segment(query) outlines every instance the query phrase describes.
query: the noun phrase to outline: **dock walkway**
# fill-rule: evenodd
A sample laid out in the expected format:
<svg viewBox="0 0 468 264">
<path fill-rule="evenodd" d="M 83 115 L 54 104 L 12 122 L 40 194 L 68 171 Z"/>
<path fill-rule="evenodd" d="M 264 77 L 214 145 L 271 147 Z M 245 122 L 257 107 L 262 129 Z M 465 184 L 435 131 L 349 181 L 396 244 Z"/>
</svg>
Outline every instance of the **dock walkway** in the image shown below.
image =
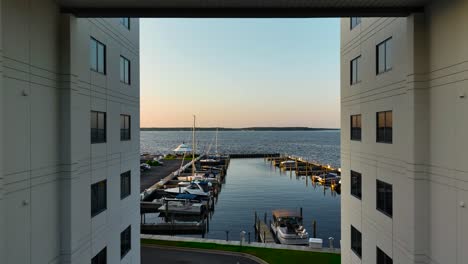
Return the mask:
<svg viewBox="0 0 468 264">
<path fill-rule="evenodd" d="M 260 242 L 267 243 L 276 243 L 276 242 L 270 230 L 270 227 L 255 214 L 255 229 L 257 236 L 260 241 Z M 266 214 L 265 217 L 266 219 Z"/>
</svg>

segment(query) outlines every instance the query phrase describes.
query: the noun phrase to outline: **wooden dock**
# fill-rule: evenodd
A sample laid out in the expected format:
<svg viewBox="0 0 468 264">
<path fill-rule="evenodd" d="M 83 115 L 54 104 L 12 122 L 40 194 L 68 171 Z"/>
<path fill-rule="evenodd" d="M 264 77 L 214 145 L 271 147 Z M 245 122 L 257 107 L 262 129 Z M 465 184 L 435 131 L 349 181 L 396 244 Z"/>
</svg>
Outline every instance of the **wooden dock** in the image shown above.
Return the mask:
<svg viewBox="0 0 468 264">
<path fill-rule="evenodd" d="M 254 228 L 255 226 L 256 235 L 259 241 L 263 243 L 276 243 L 276 241 L 272 234 L 269 226 L 267 225 L 266 220 L 266 213 L 265 213 L 263 222 L 258 216 L 256 212 L 255 214 L 255 223 Z"/>
</svg>

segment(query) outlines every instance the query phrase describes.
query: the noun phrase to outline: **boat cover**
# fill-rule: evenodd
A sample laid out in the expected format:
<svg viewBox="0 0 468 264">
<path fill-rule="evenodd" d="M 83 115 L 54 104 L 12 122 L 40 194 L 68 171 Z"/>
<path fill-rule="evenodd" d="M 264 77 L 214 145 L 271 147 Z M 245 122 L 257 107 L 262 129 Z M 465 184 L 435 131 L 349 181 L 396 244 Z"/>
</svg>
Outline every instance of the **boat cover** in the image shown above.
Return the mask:
<svg viewBox="0 0 468 264">
<path fill-rule="evenodd" d="M 175 197 L 178 199 L 187 199 L 192 200 L 198 197 L 196 196 L 198 195 L 192 194 L 180 193 L 182 194 L 179 194 Z"/>
<path fill-rule="evenodd" d="M 297 211 L 284 209 L 280 209 L 276 210 L 273 210 L 272 215 L 277 218 L 294 217 L 301 217 L 299 213 Z"/>
</svg>

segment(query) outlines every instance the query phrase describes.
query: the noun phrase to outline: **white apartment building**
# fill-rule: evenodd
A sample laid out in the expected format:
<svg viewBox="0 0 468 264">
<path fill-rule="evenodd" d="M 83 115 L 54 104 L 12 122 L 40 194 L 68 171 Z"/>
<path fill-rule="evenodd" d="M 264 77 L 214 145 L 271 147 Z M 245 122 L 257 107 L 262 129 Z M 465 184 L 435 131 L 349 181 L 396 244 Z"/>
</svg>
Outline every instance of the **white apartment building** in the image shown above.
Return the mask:
<svg viewBox="0 0 468 264">
<path fill-rule="evenodd" d="M 55 0 L 0 0 L 1 33 L 0 48 L 1 73 L 0 114 L 0 182 L 0 263 L 16 264 L 29 263 L 140 263 L 139 219 L 139 20 L 131 18 L 88 19 L 62 13 Z"/>
<path fill-rule="evenodd" d="M 341 19 L 341 118 L 342 206 L 341 240 L 342 263 L 375 263 L 380 264 L 399 263 L 468 264 L 468 144 L 465 139 L 468 134 L 468 30 L 468 0 L 455 1 L 433 1 L 425 7 L 424 13 L 418 13 L 399 18 L 364 18 L 354 17 Z"/>
</svg>

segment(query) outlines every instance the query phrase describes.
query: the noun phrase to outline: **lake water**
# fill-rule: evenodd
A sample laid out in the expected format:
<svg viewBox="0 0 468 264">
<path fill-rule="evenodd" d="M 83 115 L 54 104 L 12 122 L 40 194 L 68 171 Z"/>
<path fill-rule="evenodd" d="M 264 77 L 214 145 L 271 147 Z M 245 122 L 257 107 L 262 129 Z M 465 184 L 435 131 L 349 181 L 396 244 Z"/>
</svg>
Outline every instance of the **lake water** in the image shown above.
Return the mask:
<svg viewBox="0 0 468 264">
<path fill-rule="evenodd" d="M 294 172 L 283 172 L 261 159 L 232 159 L 227 173 L 226 180 L 215 206 L 215 210 L 210 222 L 210 231 L 204 236 L 208 238 L 225 239 L 227 229 L 231 240 L 239 240 L 241 231 L 251 232 L 253 240 L 254 234 L 254 213 L 258 212 L 261 216 L 266 212 L 270 220 L 272 210 L 280 208 L 289 209 L 298 209 L 303 207 L 304 225 L 312 235 L 312 221 L 317 220 L 317 237 L 324 239 L 324 244 L 328 245 L 328 237 L 335 237 L 335 246 L 339 248 L 340 232 L 340 195 L 323 186 L 312 183 L 310 177 L 300 176 L 296 177 Z M 272 153 L 277 152 L 301 156 L 339 167 L 339 131 L 305 131 L 283 132 L 227 132 L 219 132 L 219 150 L 223 153 L 258 153 L 265 152 Z M 190 132 L 141 132 L 141 152 L 167 153 L 183 141 L 190 142 Z M 209 144 L 214 136 L 214 132 L 198 132 L 199 145 Z"/>
<path fill-rule="evenodd" d="M 334 130 L 332 131 L 220 131 L 218 135 L 218 149 L 220 153 L 230 154 L 235 153 L 276 153 L 289 154 L 299 156 L 325 164 L 329 164 L 336 168 L 340 166 L 340 130 Z M 180 144 L 184 142 L 191 144 L 192 140 L 190 131 L 141 131 L 141 151 L 153 153 L 169 153 Z M 211 150 L 214 152 L 214 145 L 215 131 L 201 131 L 196 134 L 198 150 L 207 150 L 212 142 Z"/>
</svg>

